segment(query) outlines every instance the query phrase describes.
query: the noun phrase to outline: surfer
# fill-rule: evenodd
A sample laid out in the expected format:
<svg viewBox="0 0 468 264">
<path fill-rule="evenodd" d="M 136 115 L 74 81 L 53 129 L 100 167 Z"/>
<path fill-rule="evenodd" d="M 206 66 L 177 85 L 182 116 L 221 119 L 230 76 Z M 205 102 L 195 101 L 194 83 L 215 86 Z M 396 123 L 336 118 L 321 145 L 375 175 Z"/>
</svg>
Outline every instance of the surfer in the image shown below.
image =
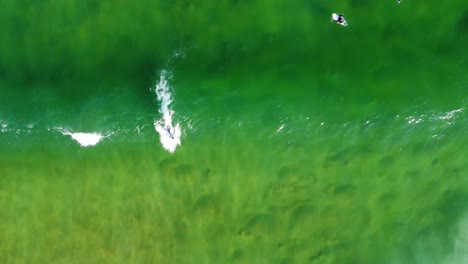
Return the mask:
<svg viewBox="0 0 468 264">
<path fill-rule="evenodd" d="M 171 127 L 172 126 L 168 125 L 167 124 L 166 129 L 170 138 L 173 139 L 174 139 L 174 132 L 176 131 L 171 132 Z"/>
<path fill-rule="evenodd" d="M 347 23 L 344 17 L 344 15 L 340 14 L 333 13 L 332 16 L 332 20 L 336 22 L 336 23 L 341 25 L 343 26 L 347 26 Z"/>
</svg>

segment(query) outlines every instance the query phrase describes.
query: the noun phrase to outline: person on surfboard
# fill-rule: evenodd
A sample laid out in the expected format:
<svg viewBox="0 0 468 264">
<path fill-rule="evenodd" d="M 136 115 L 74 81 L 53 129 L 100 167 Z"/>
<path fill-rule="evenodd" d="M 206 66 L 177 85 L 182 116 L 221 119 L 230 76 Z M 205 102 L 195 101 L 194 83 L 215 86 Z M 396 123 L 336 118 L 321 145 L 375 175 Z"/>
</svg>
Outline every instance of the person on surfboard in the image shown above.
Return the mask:
<svg viewBox="0 0 468 264">
<path fill-rule="evenodd" d="M 172 131 L 171 133 L 171 127 L 172 126 L 168 125 L 167 124 L 166 129 L 170 138 L 173 139 L 174 139 L 174 132 L 176 131 Z"/>
<path fill-rule="evenodd" d="M 344 15 L 340 14 L 333 13 L 332 16 L 332 20 L 336 22 L 338 24 L 343 25 L 341 26 L 346 26 L 348 25 L 346 19 L 345 21 Z"/>
</svg>

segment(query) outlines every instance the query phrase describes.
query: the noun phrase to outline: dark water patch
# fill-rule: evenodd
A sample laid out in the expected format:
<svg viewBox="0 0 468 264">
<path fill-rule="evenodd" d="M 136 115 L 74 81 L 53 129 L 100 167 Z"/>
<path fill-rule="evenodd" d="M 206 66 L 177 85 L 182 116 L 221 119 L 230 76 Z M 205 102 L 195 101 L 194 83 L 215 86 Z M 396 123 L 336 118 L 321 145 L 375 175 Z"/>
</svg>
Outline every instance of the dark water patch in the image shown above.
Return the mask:
<svg viewBox="0 0 468 264">
<path fill-rule="evenodd" d="M 388 206 L 392 203 L 396 201 L 395 200 L 397 197 L 398 196 L 394 193 L 386 192 L 388 193 L 384 193 L 379 196 L 378 196 L 377 200 L 376 200 L 379 206 Z"/>
<path fill-rule="evenodd" d="M 312 239 L 316 242 L 312 242 L 308 239 L 303 240 L 299 239 L 295 239 L 289 242 L 287 246 L 288 250 L 287 252 L 293 263 L 328 263 L 331 257 L 330 253 L 332 253 L 327 245 L 324 244 L 331 241 L 320 240 L 315 237 Z"/>
<path fill-rule="evenodd" d="M 293 81 L 298 79 L 299 75 L 297 68 L 290 64 L 282 64 L 278 72 L 277 76 L 279 80 L 286 81 Z"/>
<path fill-rule="evenodd" d="M 439 148 L 440 146 L 444 144 L 445 143 L 438 141 L 440 142 L 419 141 L 421 142 L 417 142 L 411 146 L 411 153 L 414 155 L 422 155 L 429 152 L 433 152 Z"/>
<path fill-rule="evenodd" d="M 447 219 L 456 219 L 465 211 L 468 206 L 467 202 L 468 200 L 468 192 L 463 191 L 459 190 L 446 190 L 443 194 L 441 199 L 437 207 L 439 211 L 447 217 Z"/>
<path fill-rule="evenodd" d="M 354 185 L 350 184 L 340 184 L 342 185 L 338 185 L 333 188 L 333 193 L 336 195 L 353 195 L 356 193 L 357 189 L 358 188 Z"/>
<path fill-rule="evenodd" d="M 464 34 L 468 34 L 468 11 L 465 11 L 460 17 L 458 20 L 456 24 L 456 28 L 459 33 Z"/>
<path fill-rule="evenodd" d="M 445 169 L 444 167 L 443 176 L 446 177 L 456 179 L 460 179 L 461 177 L 459 176 L 462 176 L 461 169 L 457 167 L 446 167 Z M 465 174 L 464 176 L 466 176 Z"/>
<path fill-rule="evenodd" d="M 441 192 L 442 194 L 446 187 L 444 183 L 444 179 L 434 178 L 432 178 L 428 177 L 427 181 L 423 183 L 419 187 L 421 197 L 428 196 L 440 196 Z"/>
<path fill-rule="evenodd" d="M 422 171 L 419 169 L 410 169 L 406 171 L 405 170 L 404 177 L 407 179 L 412 180 L 416 180 L 422 175 Z"/>
<path fill-rule="evenodd" d="M 270 236 L 274 231 L 275 226 L 276 228 L 276 220 L 274 216 L 268 213 L 264 213 L 258 214 L 249 217 L 241 232 L 245 232 L 244 233 L 249 236 L 253 236 L 255 239 L 259 239 Z"/>
<path fill-rule="evenodd" d="M 183 181 L 189 184 L 195 180 L 194 170 L 193 166 L 192 166 L 188 164 L 183 164 L 176 166 L 174 169 L 174 177 L 180 181 Z"/>
<path fill-rule="evenodd" d="M 349 211 L 354 217 L 354 215 L 356 216 L 351 219 L 353 219 L 351 228 L 350 229 L 354 230 L 359 234 L 361 235 L 369 229 L 369 226 L 372 220 L 372 211 L 366 208 L 359 208 L 355 207 Z"/>
<path fill-rule="evenodd" d="M 282 264 L 290 264 L 294 263 L 293 259 L 288 257 L 284 258 L 282 258 L 279 263 Z"/>
<path fill-rule="evenodd" d="M 366 263 L 366 257 L 361 257 L 356 251 L 354 247 L 356 243 L 359 243 L 359 240 L 356 239 L 355 241 L 345 240 L 347 241 L 337 241 L 334 245 L 327 248 L 323 249 L 321 257 L 323 259 L 328 256 L 333 256 L 334 262 L 339 263 L 347 264 L 362 263 Z M 320 263 L 319 261 L 315 263 Z"/>
<path fill-rule="evenodd" d="M 351 0 L 350 2 L 352 7 L 359 8 L 368 7 L 369 5 L 369 0 Z"/>
<path fill-rule="evenodd" d="M 399 221 L 396 221 L 392 222 L 388 222 L 382 225 L 382 230 L 391 234 L 394 236 L 401 236 L 404 234 L 406 225 L 405 224 L 405 223 Z"/>
<path fill-rule="evenodd" d="M 201 217 L 211 217 L 218 216 L 221 212 L 221 203 L 218 196 L 213 194 L 208 194 L 198 197 L 192 207 L 192 214 L 197 215 Z"/>
<path fill-rule="evenodd" d="M 288 206 L 293 205 L 299 202 L 307 201 L 311 200 L 315 197 L 314 182 L 317 182 L 316 174 L 301 172 L 298 167 L 292 166 L 285 166 L 278 170 L 276 179 L 271 181 L 268 188 L 265 188 L 264 193 L 265 199 L 273 206 Z"/>
<path fill-rule="evenodd" d="M 175 239 L 179 242 L 182 242 L 186 240 L 189 234 L 189 229 L 188 225 L 181 220 L 179 219 L 174 219 L 174 221 L 172 223 L 173 234 Z"/>
<path fill-rule="evenodd" d="M 312 0 L 307 0 L 306 2 L 308 7 L 311 14 L 312 15 L 316 16 L 320 15 L 321 16 L 325 14 L 328 14 L 330 11 L 329 7 L 325 4 L 324 3 Z"/>
<path fill-rule="evenodd" d="M 214 174 L 213 170 L 210 168 L 206 168 L 201 171 L 200 176 L 202 181 L 206 181 L 210 179 Z"/>
<path fill-rule="evenodd" d="M 373 78 L 377 81 L 381 82 L 390 80 L 395 77 L 394 76 L 395 70 L 395 66 L 394 66 L 388 65 L 390 66 L 382 66 L 378 68 L 375 69 L 373 73 Z"/>
<path fill-rule="evenodd" d="M 160 176 L 164 177 L 168 177 L 173 175 L 176 167 L 177 165 L 177 161 L 173 158 L 167 158 L 159 162 L 159 170 Z"/>
<path fill-rule="evenodd" d="M 152 61 L 163 61 L 172 48 L 176 48 L 181 43 L 199 43 L 193 60 L 199 67 L 193 70 L 211 65 L 207 70 L 211 72 L 223 66 L 236 65 L 238 61 L 255 62 L 260 60 L 269 65 L 278 65 L 282 59 L 292 57 L 298 60 L 309 60 L 312 53 L 322 53 L 312 63 L 329 67 L 330 57 L 338 61 L 343 57 L 357 69 L 364 64 L 346 58 L 355 58 L 361 54 L 363 62 L 372 59 L 377 65 L 376 58 L 365 54 L 365 46 L 376 47 L 375 43 L 383 44 L 381 49 L 376 49 L 376 53 L 389 54 L 388 45 L 409 46 L 409 53 L 417 53 L 427 28 L 426 23 L 417 23 L 421 18 L 445 22 L 437 26 L 437 33 L 430 42 L 439 43 L 445 32 L 453 31 L 453 19 L 444 19 L 444 15 L 451 12 L 436 14 L 425 3 L 416 16 L 401 7 L 397 19 L 386 17 L 363 28 L 361 21 L 377 16 L 379 10 L 390 5 L 385 3 L 356 0 L 349 8 L 354 10 L 356 22 L 362 26 L 350 30 L 328 23 L 332 8 L 325 3 L 309 0 L 281 4 L 262 1 L 232 1 L 214 4 L 203 1 L 190 2 L 184 1 L 161 1 L 148 3 L 117 5 L 101 5 L 97 8 L 83 8 L 75 1 L 64 12 L 57 12 L 57 5 L 49 1 L 41 4 L 41 15 L 35 12 L 25 16 L 20 4 L 9 5 L 2 28 L 11 37 L 4 41 L 2 48 L 9 51 L 2 56 L 9 74 L 21 75 L 29 70 L 28 76 L 40 71 L 50 74 L 68 68 L 78 76 L 88 73 L 114 72 L 115 76 L 142 71 L 140 77 L 144 78 Z M 424 32 L 406 40 L 406 36 L 390 43 L 377 41 L 375 32 L 381 33 L 384 28 L 391 27 L 398 19 L 408 32 Z M 462 33 L 466 27 L 466 11 L 461 7 L 457 13 L 462 13 L 456 27 Z M 272 46 L 263 36 L 270 34 L 278 35 L 278 44 Z M 317 48 L 318 37 L 323 46 L 332 51 L 328 52 Z M 339 30 L 343 41 L 336 41 L 336 34 Z M 235 15 L 221 15 L 235 13 L 243 14 L 242 19 Z M 359 51 L 356 56 L 346 50 Z M 356 30 L 366 34 L 356 36 Z M 346 43 L 346 48 L 340 49 L 341 43 Z M 316 27 L 315 22 L 325 26 Z M 399 25 L 395 32 L 401 31 Z M 71 34 L 78 30 L 80 34 Z M 255 55 L 262 53 L 261 58 Z"/>
<path fill-rule="evenodd" d="M 231 252 L 229 257 L 230 261 L 230 263 L 234 263 L 235 264 L 240 263 L 244 263 L 244 262 L 246 259 L 246 255 L 244 251 L 245 250 L 240 249 L 236 249 Z"/>
<path fill-rule="evenodd" d="M 320 220 L 320 214 L 317 210 L 316 206 L 308 204 L 302 204 L 304 205 L 300 205 L 293 210 L 290 214 L 289 224 L 291 228 L 293 228 L 299 230 L 303 228 L 306 229 L 310 228 L 312 226 L 318 225 Z"/>
<path fill-rule="evenodd" d="M 321 262 L 324 255 L 328 253 L 328 249 L 323 249 L 316 252 L 308 257 L 308 261 L 311 263 L 319 263 Z"/>
<path fill-rule="evenodd" d="M 286 182 L 277 182 L 271 185 L 271 187 L 266 190 L 266 196 L 271 202 L 276 201 L 278 201 L 286 199 L 291 199 L 294 194 L 298 192 L 298 187 L 297 183 L 284 181 Z"/>
<path fill-rule="evenodd" d="M 215 73 L 220 73 L 225 72 L 232 63 L 232 61 L 240 55 L 241 48 L 240 44 L 226 41 L 220 41 L 222 42 L 218 43 L 217 52 L 218 55 L 210 65 L 209 68 Z"/>
<path fill-rule="evenodd" d="M 297 167 L 289 166 L 282 166 L 277 172 L 277 178 L 281 180 L 286 180 L 296 176 L 298 172 L 298 168 Z"/>
<path fill-rule="evenodd" d="M 346 220 L 348 215 L 349 210 L 344 211 L 344 210 L 331 205 L 326 207 L 320 211 L 320 224 L 321 222 L 320 237 L 323 239 L 332 239 L 336 235 L 333 231 L 340 228 L 345 223 L 348 228 L 352 225 Z"/>
<path fill-rule="evenodd" d="M 395 162 L 395 158 L 393 156 L 387 155 L 380 159 L 379 164 L 380 167 L 386 169 L 387 169 L 393 166 Z"/>
<path fill-rule="evenodd" d="M 349 149 L 345 149 L 336 152 L 326 157 L 324 163 L 324 167 L 326 168 L 330 166 L 333 166 L 334 163 L 337 163 L 342 165 L 346 165 L 348 164 L 352 154 L 352 151 Z"/>
</svg>

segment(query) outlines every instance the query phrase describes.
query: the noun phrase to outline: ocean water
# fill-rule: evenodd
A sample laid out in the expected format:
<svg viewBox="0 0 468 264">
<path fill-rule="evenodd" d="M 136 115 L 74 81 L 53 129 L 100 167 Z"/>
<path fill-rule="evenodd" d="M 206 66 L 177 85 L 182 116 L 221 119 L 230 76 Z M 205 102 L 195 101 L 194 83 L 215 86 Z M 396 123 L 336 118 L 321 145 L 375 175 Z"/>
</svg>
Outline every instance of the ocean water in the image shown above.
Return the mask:
<svg viewBox="0 0 468 264">
<path fill-rule="evenodd" d="M 468 56 L 466 52 L 468 4 L 462 1 L 438 3 L 346 1 L 184 1 L 131 2 L 50 1 L 26 5 L 8 0 L 0 13 L 2 33 L 0 64 L 0 263 L 426 263 L 458 264 L 468 262 Z M 349 26 L 343 27 L 330 21 L 332 12 L 344 13 Z"/>
</svg>

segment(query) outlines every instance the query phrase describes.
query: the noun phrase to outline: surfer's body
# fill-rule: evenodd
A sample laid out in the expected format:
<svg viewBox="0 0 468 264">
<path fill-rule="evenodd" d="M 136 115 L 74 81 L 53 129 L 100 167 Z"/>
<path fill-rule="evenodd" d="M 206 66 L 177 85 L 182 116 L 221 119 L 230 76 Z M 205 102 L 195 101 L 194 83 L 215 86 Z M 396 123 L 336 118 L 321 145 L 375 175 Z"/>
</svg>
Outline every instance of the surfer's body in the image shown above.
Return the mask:
<svg viewBox="0 0 468 264">
<path fill-rule="evenodd" d="M 175 129 L 174 129 L 169 125 L 166 126 L 166 131 L 168 132 L 168 136 L 172 139 L 174 139 L 174 135 Z"/>
<path fill-rule="evenodd" d="M 332 20 L 338 24 L 343 25 L 341 26 L 346 26 L 348 25 L 346 19 L 345 21 L 344 15 L 340 14 L 333 13 L 332 16 Z"/>
</svg>

